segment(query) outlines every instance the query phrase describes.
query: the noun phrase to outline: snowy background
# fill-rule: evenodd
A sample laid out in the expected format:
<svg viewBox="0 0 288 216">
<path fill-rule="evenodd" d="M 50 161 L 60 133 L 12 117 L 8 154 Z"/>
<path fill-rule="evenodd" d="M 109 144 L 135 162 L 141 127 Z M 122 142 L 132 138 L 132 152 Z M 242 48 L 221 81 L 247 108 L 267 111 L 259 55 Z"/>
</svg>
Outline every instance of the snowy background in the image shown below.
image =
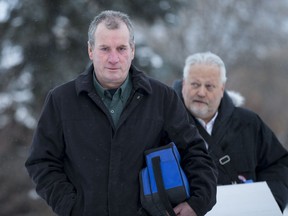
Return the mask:
<svg viewBox="0 0 288 216">
<path fill-rule="evenodd" d="M 288 92 L 288 15 L 288 0 L 278 1 L 248 0 L 210 0 L 164 0 L 160 1 L 150 0 L 121 0 L 117 1 L 107 0 L 103 1 L 81 0 L 66 1 L 56 0 L 0 0 L 0 138 L 0 216 L 41 216 L 52 215 L 51 211 L 41 199 L 35 193 L 34 186 L 28 176 L 24 167 L 32 137 L 47 91 L 51 88 L 73 78 L 83 71 L 89 62 L 87 54 L 87 30 L 91 19 L 103 9 L 111 9 L 123 11 L 129 14 L 134 23 L 136 32 L 136 57 L 134 64 L 145 71 L 150 75 L 169 85 L 176 79 L 181 78 L 183 64 L 187 55 L 201 51 L 211 51 L 219 55 L 226 63 L 228 79 L 227 88 L 241 93 L 246 99 L 245 106 L 257 112 L 262 118 L 273 130 L 284 146 L 288 148 L 288 114 L 287 110 L 288 102 L 287 98 Z"/>
</svg>

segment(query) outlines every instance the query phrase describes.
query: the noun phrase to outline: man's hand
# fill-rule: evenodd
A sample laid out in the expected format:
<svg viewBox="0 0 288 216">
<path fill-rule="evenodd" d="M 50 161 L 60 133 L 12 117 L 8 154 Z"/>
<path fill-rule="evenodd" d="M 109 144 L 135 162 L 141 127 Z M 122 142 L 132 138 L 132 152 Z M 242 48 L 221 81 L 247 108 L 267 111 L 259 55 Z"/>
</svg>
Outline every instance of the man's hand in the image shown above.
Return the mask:
<svg viewBox="0 0 288 216">
<path fill-rule="evenodd" d="M 190 206 L 187 202 L 182 202 L 184 203 L 181 203 L 178 205 L 173 209 L 176 215 L 179 216 L 197 216 L 197 214 L 195 212 Z"/>
</svg>

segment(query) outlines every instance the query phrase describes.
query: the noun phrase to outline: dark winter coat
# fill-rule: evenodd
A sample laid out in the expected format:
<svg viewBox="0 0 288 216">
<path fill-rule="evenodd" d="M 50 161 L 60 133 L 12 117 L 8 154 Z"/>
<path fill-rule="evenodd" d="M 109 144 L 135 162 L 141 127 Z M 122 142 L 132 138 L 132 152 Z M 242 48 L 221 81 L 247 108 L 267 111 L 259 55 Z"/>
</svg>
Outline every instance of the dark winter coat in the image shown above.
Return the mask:
<svg viewBox="0 0 288 216">
<path fill-rule="evenodd" d="M 43 197 L 56 213 L 62 216 L 74 215 L 95 216 L 130 216 L 141 215 L 142 210 L 139 199 L 139 181 L 138 176 L 141 169 L 144 165 L 144 151 L 167 143 L 173 140 L 176 144 L 182 157 L 183 167 L 190 181 L 191 197 L 188 202 L 198 215 L 203 215 L 212 208 L 215 203 L 216 195 L 216 183 L 215 166 L 205 147 L 204 142 L 193 125 L 189 124 L 188 116 L 181 101 L 173 89 L 150 78 L 133 67 L 129 70 L 133 87 L 131 95 L 120 117 L 117 127 L 114 126 L 113 121 L 108 110 L 94 89 L 92 81 L 93 66 L 74 80 L 52 90 L 48 95 L 34 136 L 30 155 L 26 163 L 27 170 L 36 184 L 36 191 Z"/>
<path fill-rule="evenodd" d="M 241 107 L 235 107 L 231 99 L 225 91 L 218 111 L 218 115 L 215 121 L 211 137 L 205 130 L 199 122 L 190 114 L 191 121 L 196 123 L 197 127 L 202 135 L 209 144 L 209 151 L 215 162 L 219 171 L 218 178 L 218 185 L 225 185 L 230 184 L 235 181 L 240 183 L 238 175 L 245 177 L 248 180 L 253 180 L 254 182 L 263 181 L 267 182 L 282 211 L 288 203 L 288 153 L 271 130 L 261 119 L 258 115 L 253 112 Z M 181 82 L 179 81 L 174 83 L 174 88 L 183 100 L 181 92 Z M 219 159 L 226 155 L 230 156 L 230 160 L 227 164 L 221 165 Z M 217 152 L 216 147 L 221 149 L 223 154 L 220 157 Z M 226 162 L 224 157 L 222 162 Z"/>
</svg>

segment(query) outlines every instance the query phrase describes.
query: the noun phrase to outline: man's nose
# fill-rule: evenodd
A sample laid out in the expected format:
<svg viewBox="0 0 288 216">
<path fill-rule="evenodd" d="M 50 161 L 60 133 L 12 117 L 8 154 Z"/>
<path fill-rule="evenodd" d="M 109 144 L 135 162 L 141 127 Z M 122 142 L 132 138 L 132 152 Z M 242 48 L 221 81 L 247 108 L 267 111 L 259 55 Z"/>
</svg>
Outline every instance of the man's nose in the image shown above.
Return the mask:
<svg viewBox="0 0 288 216">
<path fill-rule="evenodd" d="M 114 64 L 118 62 L 119 62 L 119 57 L 117 53 L 118 52 L 113 51 L 111 52 L 110 53 L 108 59 L 110 63 Z"/>
<path fill-rule="evenodd" d="M 204 97 L 206 94 L 206 90 L 205 85 L 204 87 L 203 85 L 199 87 L 198 90 L 197 94 L 202 97 Z"/>
</svg>

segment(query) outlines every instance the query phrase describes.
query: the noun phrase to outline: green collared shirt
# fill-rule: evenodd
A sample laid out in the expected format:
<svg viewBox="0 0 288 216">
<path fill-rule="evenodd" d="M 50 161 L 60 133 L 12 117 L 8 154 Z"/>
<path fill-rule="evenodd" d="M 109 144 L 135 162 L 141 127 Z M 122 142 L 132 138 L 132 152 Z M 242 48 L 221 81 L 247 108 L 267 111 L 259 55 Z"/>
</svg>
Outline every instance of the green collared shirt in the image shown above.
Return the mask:
<svg viewBox="0 0 288 216">
<path fill-rule="evenodd" d="M 118 121 L 126 103 L 130 95 L 132 88 L 132 82 L 129 76 L 129 73 L 123 84 L 117 89 L 104 89 L 97 80 L 94 71 L 93 78 L 93 83 L 97 93 L 101 98 L 103 102 L 109 111 L 113 120 L 115 126 L 117 126 Z"/>
</svg>

